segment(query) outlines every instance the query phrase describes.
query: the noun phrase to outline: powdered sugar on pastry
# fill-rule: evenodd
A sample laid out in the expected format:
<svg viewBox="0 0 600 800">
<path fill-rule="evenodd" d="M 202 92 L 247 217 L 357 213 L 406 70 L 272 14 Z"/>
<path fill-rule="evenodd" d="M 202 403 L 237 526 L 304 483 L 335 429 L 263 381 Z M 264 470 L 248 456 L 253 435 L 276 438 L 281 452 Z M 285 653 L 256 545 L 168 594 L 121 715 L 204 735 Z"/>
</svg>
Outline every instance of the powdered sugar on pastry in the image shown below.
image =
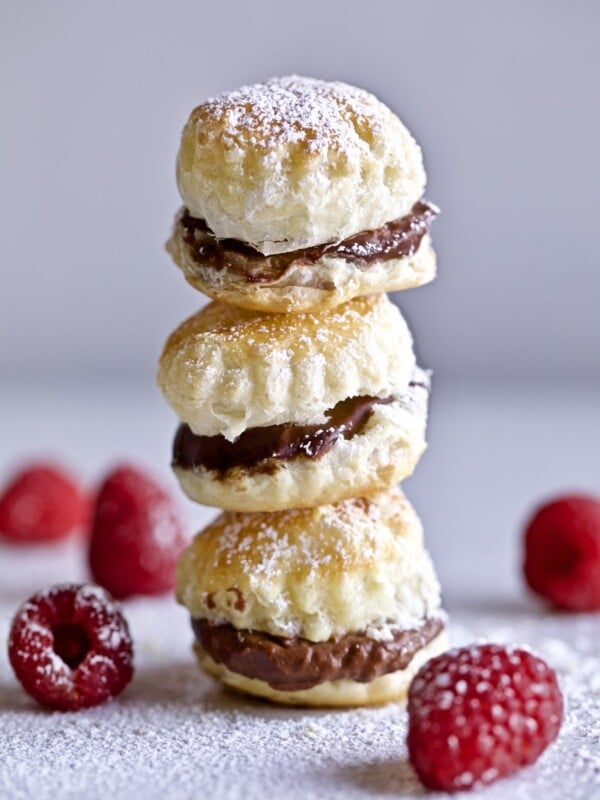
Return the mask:
<svg viewBox="0 0 600 800">
<path fill-rule="evenodd" d="M 382 103 L 366 91 L 342 83 L 292 76 L 240 88 L 212 99 L 195 109 L 184 128 L 177 166 L 178 185 L 183 200 L 192 215 L 205 219 L 218 238 L 236 238 L 249 243 L 266 255 L 342 239 L 405 215 L 424 192 L 425 176 L 420 149 L 401 121 Z"/>
<path fill-rule="evenodd" d="M 423 531 L 417 515 L 399 490 L 394 489 L 367 499 L 353 499 L 312 509 L 248 514 L 225 512 L 197 536 L 180 561 L 177 584 L 178 598 L 193 616 L 277 635 L 296 635 L 315 641 L 325 641 L 332 636 L 393 624 L 402 630 L 416 627 L 440 609 L 439 586 L 429 558 L 423 546 Z"/>
</svg>

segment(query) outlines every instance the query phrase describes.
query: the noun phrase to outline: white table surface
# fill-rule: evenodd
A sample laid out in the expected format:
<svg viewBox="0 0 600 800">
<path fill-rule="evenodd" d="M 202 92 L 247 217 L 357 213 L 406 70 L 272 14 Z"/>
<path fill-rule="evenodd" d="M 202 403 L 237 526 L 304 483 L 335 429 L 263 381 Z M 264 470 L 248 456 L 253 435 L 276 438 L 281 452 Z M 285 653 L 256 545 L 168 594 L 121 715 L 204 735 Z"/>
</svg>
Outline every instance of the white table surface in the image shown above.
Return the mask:
<svg viewBox="0 0 600 800">
<path fill-rule="evenodd" d="M 73 714 L 41 712 L 17 685 L 6 660 L 6 639 L 11 616 L 21 600 L 40 587 L 86 575 L 80 545 L 72 544 L 26 551 L 0 546 L 0 798 L 61 798 L 160 799 L 211 798 L 411 798 L 423 793 L 406 762 L 404 711 L 397 706 L 340 712 L 279 709 L 229 694 L 198 672 L 190 653 L 191 636 L 186 615 L 170 598 L 131 601 L 124 605 L 135 639 L 137 672 L 131 685 L 119 699 L 100 708 Z M 521 525 L 533 503 L 558 491 L 576 489 L 600 492 L 600 387 L 439 384 L 435 386 L 428 452 L 406 489 L 425 522 L 427 540 L 442 581 L 455 644 L 482 638 L 531 645 L 557 668 L 567 700 L 567 714 L 559 740 L 535 766 L 470 797 L 490 799 L 598 800 L 600 791 L 600 615 L 551 614 L 523 591 L 519 569 Z M 0 390 L 0 479 L 6 475 L 19 457 L 58 454 L 92 482 L 119 459 L 137 460 L 172 481 L 167 467 L 174 419 L 148 380 L 148 384 L 4 382 Z M 192 531 L 215 512 L 181 501 Z"/>
</svg>

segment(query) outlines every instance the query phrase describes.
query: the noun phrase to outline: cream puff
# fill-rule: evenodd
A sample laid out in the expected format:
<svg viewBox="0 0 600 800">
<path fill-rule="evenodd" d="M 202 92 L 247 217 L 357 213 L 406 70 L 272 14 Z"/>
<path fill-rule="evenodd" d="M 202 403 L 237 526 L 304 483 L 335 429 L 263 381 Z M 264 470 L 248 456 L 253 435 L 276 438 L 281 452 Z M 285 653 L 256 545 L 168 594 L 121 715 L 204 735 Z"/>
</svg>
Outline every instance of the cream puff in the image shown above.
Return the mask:
<svg viewBox="0 0 600 800">
<path fill-rule="evenodd" d="M 289 508 L 310 507 L 388 488 L 411 474 L 424 449 L 429 381 L 427 374 L 416 367 L 411 335 L 397 307 L 383 294 L 355 299 L 327 313 L 283 314 L 262 313 L 214 302 L 183 323 L 167 340 L 159 365 L 158 381 L 166 398 L 181 420 L 173 447 L 173 467 L 185 493 L 198 502 L 234 511 L 273 511 Z"/>
<path fill-rule="evenodd" d="M 426 179 L 420 148 L 398 117 L 372 94 L 347 84 L 292 76 L 241 88 L 205 102 L 194 110 L 184 128 L 177 163 L 177 182 L 184 206 L 177 217 L 167 248 L 189 282 L 211 297 L 244 307 L 275 312 L 322 311 L 368 293 L 406 289 L 430 282 L 436 274 L 436 259 L 427 231 L 438 209 L 423 199 Z"/>
<path fill-rule="evenodd" d="M 234 689 L 284 704 L 327 706 L 363 705 L 403 699 L 413 675 L 426 660 L 444 650 L 446 641 L 438 581 L 423 543 L 422 527 L 416 514 L 398 488 L 366 499 L 353 499 L 312 509 L 253 514 L 225 512 L 195 538 L 178 562 L 177 598 L 191 614 L 198 660 L 203 669 Z"/>
</svg>

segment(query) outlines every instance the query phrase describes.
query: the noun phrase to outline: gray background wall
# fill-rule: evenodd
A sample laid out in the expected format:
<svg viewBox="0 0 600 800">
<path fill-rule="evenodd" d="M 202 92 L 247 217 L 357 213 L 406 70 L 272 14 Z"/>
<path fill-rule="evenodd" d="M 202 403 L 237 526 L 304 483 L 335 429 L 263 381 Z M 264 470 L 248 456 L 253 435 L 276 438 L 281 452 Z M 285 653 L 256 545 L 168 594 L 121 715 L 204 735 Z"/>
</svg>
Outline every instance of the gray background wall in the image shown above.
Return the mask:
<svg viewBox="0 0 600 800">
<path fill-rule="evenodd" d="M 428 196 L 444 209 L 433 231 L 440 258 L 440 278 L 432 287 L 404 294 L 400 300 L 412 323 L 423 360 L 445 376 L 600 378 L 599 160 L 600 3 L 590 0 L 471 0 L 404 2 L 198 2 L 36 2 L 2 3 L 0 23 L 1 138 L 0 143 L 0 234 L 2 245 L 0 300 L 0 366 L 2 374 L 149 375 L 166 332 L 203 302 L 171 265 L 162 247 L 178 203 L 173 164 L 180 130 L 191 108 L 211 94 L 273 75 L 293 72 L 346 80 L 372 89 L 398 112 L 423 145 L 430 178 Z"/>
</svg>

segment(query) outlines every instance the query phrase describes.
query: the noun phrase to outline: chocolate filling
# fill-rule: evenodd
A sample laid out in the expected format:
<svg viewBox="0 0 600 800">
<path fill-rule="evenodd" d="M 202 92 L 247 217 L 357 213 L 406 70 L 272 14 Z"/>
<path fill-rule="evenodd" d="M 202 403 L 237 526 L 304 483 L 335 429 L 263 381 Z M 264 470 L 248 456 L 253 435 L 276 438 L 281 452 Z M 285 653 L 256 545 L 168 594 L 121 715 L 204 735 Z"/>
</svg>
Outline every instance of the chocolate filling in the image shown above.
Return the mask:
<svg viewBox="0 0 600 800">
<path fill-rule="evenodd" d="M 199 266 L 228 271 L 245 279 L 250 283 L 272 282 L 278 280 L 293 266 L 313 265 L 325 256 L 344 258 L 361 267 L 367 267 L 375 262 L 384 261 L 413 255 L 417 250 L 433 219 L 439 212 L 435 205 L 422 201 L 415 203 L 408 214 L 377 229 L 362 232 L 337 243 L 324 244 L 280 254 L 265 256 L 248 244 L 236 239 L 217 239 L 204 220 L 193 217 L 184 207 L 177 221 L 191 257 Z"/>
<path fill-rule="evenodd" d="M 285 638 L 250 630 L 239 630 L 229 624 L 212 625 L 205 619 L 192 619 L 192 626 L 198 642 L 210 657 L 233 672 L 268 683 L 272 688 L 281 691 L 297 691 L 311 688 L 323 682 L 345 679 L 366 683 L 380 676 L 406 668 L 418 651 L 434 639 L 444 627 L 441 619 L 428 619 L 417 629 L 396 632 L 390 641 L 380 641 L 363 634 L 350 634 L 317 643 L 298 637 Z"/>
<path fill-rule="evenodd" d="M 325 413 L 327 422 L 321 424 L 299 425 L 290 423 L 246 429 L 233 443 L 221 435 L 211 436 L 202 436 L 194 434 L 187 424 L 183 424 L 178 428 L 173 445 L 172 465 L 185 469 L 203 468 L 216 471 L 222 475 L 234 467 L 242 467 L 250 471 L 272 474 L 277 470 L 277 461 L 289 460 L 302 456 L 317 460 L 331 450 L 340 436 L 350 439 L 362 431 L 373 411 L 374 404 L 390 404 L 394 398 L 382 398 L 363 396 L 341 401 Z"/>
</svg>

